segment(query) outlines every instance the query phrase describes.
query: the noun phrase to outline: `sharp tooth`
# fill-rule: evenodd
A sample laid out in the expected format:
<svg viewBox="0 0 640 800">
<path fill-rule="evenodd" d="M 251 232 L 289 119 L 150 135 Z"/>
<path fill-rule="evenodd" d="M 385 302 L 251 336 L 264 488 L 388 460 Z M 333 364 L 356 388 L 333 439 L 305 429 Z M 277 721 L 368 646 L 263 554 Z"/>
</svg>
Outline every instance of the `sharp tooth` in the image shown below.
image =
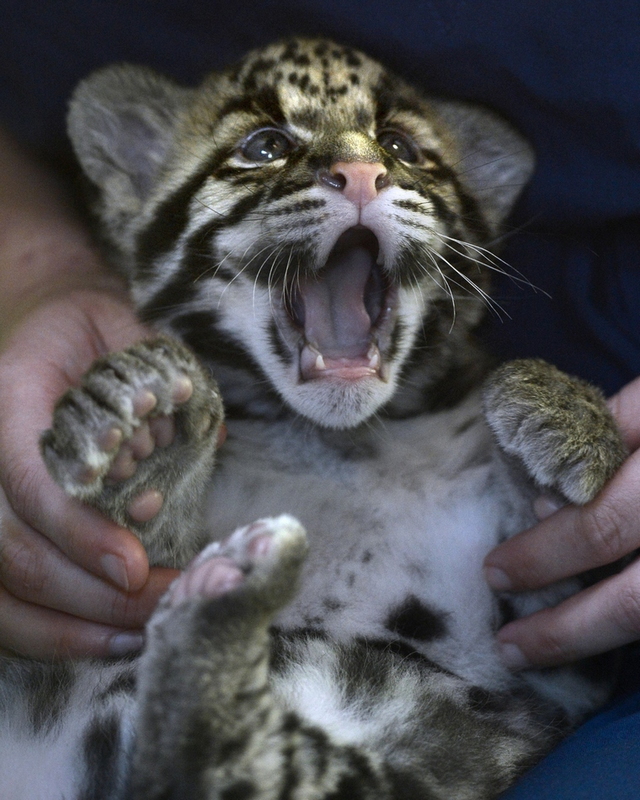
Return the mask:
<svg viewBox="0 0 640 800">
<path fill-rule="evenodd" d="M 372 369 L 378 369 L 381 362 L 379 349 L 376 345 L 372 345 L 367 354 L 368 359 L 369 357 L 369 362 L 368 366 Z"/>
<path fill-rule="evenodd" d="M 300 368 L 303 378 L 308 378 L 319 372 L 327 369 L 322 355 L 318 349 L 310 343 L 306 343 L 300 353 Z"/>
</svg>

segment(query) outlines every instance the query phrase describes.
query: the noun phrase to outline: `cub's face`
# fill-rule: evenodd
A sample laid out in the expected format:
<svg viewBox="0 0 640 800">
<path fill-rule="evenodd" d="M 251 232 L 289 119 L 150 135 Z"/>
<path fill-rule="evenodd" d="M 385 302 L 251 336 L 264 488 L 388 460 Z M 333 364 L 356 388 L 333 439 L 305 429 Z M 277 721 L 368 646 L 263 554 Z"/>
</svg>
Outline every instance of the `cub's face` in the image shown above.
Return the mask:
<svg viewBox="0 0 640 800">
<path fill-rule="evenodd" d="M 70 132 L 83 168 L 102 191 L 100 210 L 105 229 L 129 278 L 141 316 L 180 336 L 214 366 L 228 404 L 247 413 L 261 413 L 277 394 L 291 409 L 325 427 L 349 427 L 362 422 L 413 384 L 423 395 L 457 358 L 467 332 L 479 319 L 491 241 L 533 167 L 529 149 L 507 125 L 488 112 L 459 104 L 427 101 L 363 54 L 323 40 L 290 40 L 250 54 L 238 66 L 221 75 L 212 75 L 198 91 L 181 89 L 143 68 L 117 67 L 96 74 L 79 87 L 71 107 Z"/>
</svg>

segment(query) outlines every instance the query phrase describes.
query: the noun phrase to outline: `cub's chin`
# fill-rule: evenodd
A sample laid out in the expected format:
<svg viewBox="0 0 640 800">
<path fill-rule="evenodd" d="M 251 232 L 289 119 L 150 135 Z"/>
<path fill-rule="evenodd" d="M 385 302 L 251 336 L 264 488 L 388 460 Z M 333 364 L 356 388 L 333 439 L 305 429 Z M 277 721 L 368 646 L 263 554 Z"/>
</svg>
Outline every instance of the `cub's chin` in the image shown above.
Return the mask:
<svg viewBox="0 0 640 800">
<path fill-rule="evenodd" d="M 329 374 L 281 387 L 281 394 L 290 407 L 300 415 L 323 427 L 338 429 L 354 428 L 369 418 L 393 395 L 394 388 L 392 383 L 383 381 L 377 373 L 371 375 L 371 370 L 365 369 L 360 370 L 351 366 L 347 369 L 332 368 Z"/>
</svg>

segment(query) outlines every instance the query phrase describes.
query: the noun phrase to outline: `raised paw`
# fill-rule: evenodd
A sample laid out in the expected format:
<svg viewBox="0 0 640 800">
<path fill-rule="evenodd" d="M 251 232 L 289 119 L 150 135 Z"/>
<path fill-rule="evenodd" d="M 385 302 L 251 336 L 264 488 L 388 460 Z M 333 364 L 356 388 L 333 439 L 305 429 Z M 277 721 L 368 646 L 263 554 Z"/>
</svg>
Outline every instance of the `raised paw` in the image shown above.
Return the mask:
<svg viewBox="0 0 640 800">
<path fill-rule="evenodd" d="M 186 786 L 188 797 L 190 787 L 205 786 L 195 769 L 206 769 L 207 783 L 216 796 L 245 797 L 246 777 L 257 761 L 266 764 L 267 775 L 273 773 L 273 747 L 268 746 L 266 757 L 261 756 L 264 745 L 276 741 L 284 727 L 270 684 L 270 663 L 273 651 L 270 630 L 275 615 L 292 599 L 306 551 L 306 536 L 300 524 L 287 514 L 276 518 L 264 519 L 240 529 L 224 541 L 207 546 L 166 592 L 148 623 L 146 641 L 137 673 L 138 710 L 131 723 L 138 728 L 131 762 L 134 777 L 126 797 L 149 798 L 148 786 L 155 786 L 153 797 L 175 796 L 176 787 Z M 187 764 L 184 781 L 175 764 Z"/>
<path fill-rule="evenodd" d="M 173 340 L 161 337 L 99 359 L 84 376 L 80 386 L 70 390 L 59 401 L 54 411 L 52 428 L 42 435 L 41 449 L 49 471 L 67 493 L 96 505 L 121 524 L 146 522 L 158 514 L 179 473 L 181 479 L 199 463 L 198 454 L 214 451 L 222 420 L 222 404 L 216 387 L 188 350 Z"/>
<path fill-rule="evenodd" d="M 501 449 L 509 456 L 520 462 L 539 487 L 552 490 L 573 503 L 584 504 L 594 497 L 620 466 L 626 455 L 624 444 L 600 391 L 580 379 L 571 377 L 543 361 L 534 359 L 509 362 L 496 370 L 487 383 L 484 394 L 484 408 L 487 421 Z"/>
<path fill-rule="evenodd" d="M 193 600 L 213 600 L 243 587 L 258 595 L 260 607 L 264 610 L 272 611 L 288 602 L 296 586 L 298 573 L 306 552 L 306 536 L 304 530 L 297 520 L 287 514 L 276 518 L 266 518 L 235 531 L 228 539 L 208 545 L 171 586 L 164 600 L 165 607 L 176 607 Z"/>
</svg>

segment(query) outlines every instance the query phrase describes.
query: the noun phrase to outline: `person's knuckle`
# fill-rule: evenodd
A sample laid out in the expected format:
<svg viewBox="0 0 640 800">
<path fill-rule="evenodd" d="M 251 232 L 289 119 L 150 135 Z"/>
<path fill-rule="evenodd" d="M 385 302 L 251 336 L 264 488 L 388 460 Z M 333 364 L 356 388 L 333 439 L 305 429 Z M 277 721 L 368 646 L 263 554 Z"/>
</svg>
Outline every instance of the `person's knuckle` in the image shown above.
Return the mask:
<svg viewBox="0 0 640 800">
<path fill-rule="evenodd" d="M 15 463 L 7 465 L 6 474 L 5 488 L 9 502 L 17 515 L 22 518 L 29 518 L 38 501 L 38 489 L 41 479 L 33 465 L 29 464 L 24 464 Z"/>
<path fill-rule="evenodd" d="M 56 659 L 63 659 L 70 658 L 78 653 L 79 645 L 77 633 L 73 627 L 64 626 L 59 629 L 53 630 L 47 642 L 43 644 L 52 657 Z"/>
<path fill-rule="evenodd" d="M 616 596 L 616 616 L 618 624 L 627 632 L 636 636 L 640 631 L 640 586 L 630 584 L 622 587 L 618 592 Z"/>
<path fill-rule="evenodd" d="M 127 593 L 113 589 L 111 602 L 108 607 L 109 611 L 106 622 L 111 625 L 119 627 L 128 627 L 135 623 L 139 615 L 138 604 L 136 598 Z"/>
<path fill-rule="evenodd" d="M 565 660 L 567 656 L 567 641 L 560 631 L 556 631 L 555 628 L 546 625 L 537 632 L 535 647 L 535 651 L 539 653 L 543 653 L 550 662 L 561 662 Z"/>
<path fill-rule="evenodd" d="M 608 564 L 627 554 L 630 547 L 627 541 L 626 530 L 627 526 L 619 508 L 613 503 L 604 500 L 580 518 L 580 533 L 592 552 L 594 560 L 601 564 Z"/>
<path fill-rule="evenodd" d="M 6 535 L 6 528 L 0 540 L 0 580 L 7 589 L 18 598 L 33 597 L 41 594 L 48 580 L 48 573 L 43 564 L 42 554 L 37 547 L 31 546 L 28 540 L 18 535 Z"/>
</svg>

